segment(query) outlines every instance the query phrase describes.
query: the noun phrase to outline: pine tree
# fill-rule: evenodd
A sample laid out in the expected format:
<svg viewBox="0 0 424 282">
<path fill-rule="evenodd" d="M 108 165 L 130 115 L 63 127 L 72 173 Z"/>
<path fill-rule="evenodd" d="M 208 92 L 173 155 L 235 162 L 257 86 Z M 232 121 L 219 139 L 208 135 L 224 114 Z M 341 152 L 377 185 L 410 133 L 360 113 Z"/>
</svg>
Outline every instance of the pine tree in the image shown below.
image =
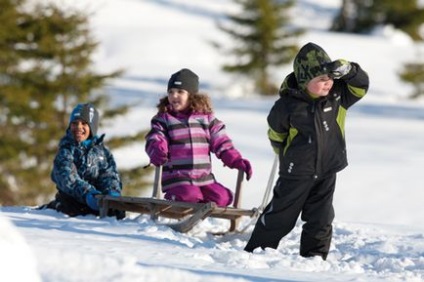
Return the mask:
<svg viewBox="0 0 424 282">
<path fill-rule="evenodd" d="M 14 129 L 7 126 L 8 120 L 12 118 L 8 110 L 8 105 L 13 89 L 14 76 L 15 70 L 19 62 L 17 55 L 12 49 L 16 41 L 24 40 L 25 36 L 16 23 L 22 18 L 21 13 L 15 9 L 15 5 L 20 5 L 20 0 L 0 0 L 0 21 L 2 24 L 0 30 L 0 188 L 0 198 L 2 202 L 7 203 L 12 202 L 14 197 L 13 192 L 8 186 L 8 181 L 10 178 L 10 169 L 8 169 L 18 157 L 19 151 L 24 146 L 15 135 Z M 9 144 L 15 144 L 11 147 Z"/>
<path fill-rule="evenodd" d="M 410 62 L 403 64 L 403 68 L 399 74 L 399 76 L 401 80 L 407 83 L 412 84 L 414 90 L 413 91 L 410 97 L 411 98 L 417 98 L 424 95 L 424 63 L 422 59 L 423 58 L 418 58 L 418 60 L 414 62 Z"/>
<path fill-rule="evenodd" d="M 365 0 L 343 0 L 343 4 L 339 13 L 334 20 L 331 30 L 336 31 L 342 31 L 356 33 L 367 33 L 377 26 L 391 25 L 396 28 L 401 30 L 408 34 L 414 41 L 419 42 L 423 40 L 420 29 L 424 20 L 424 10 L 419 4 L 417 0 L 408 0 L 404 1 L 392 0 L 375 0 L 371 1 Z M 405 63 L 399 75 L 402 80 L 413 85 L 414 91 L 411 97 L 414 98 L 424 94 L 424 83 L 422 82 L 424 77 L 424 68 L 423 59 L 418 56 L 413 62 Z"/>
<path fill-rule="evenodd" d="M 342 31 L 356 33 L 365 33 L 369 32 L 375 27 L 379 25 L 392 25 L 396 28 L 402 30 L 411 36 L 415 40 L 421 39 L 419 28 L 424 20 L 424 9 L 420 8 L 417 0 L 407 0 L 403 1 L 393 0 L 375 0 L 371 1 L 367 0 L 343 0 L 342 6 L 339 13 L 335 18 L 332 25 L 331 30 L 336 31 Z"/>
<path fill-rule="evenodd" d="M 235 63 L 230 63 L 223 65 L 223 70 L 230 73 L 239 73 L 255 82 L 256 91 L 264 95 L 268 95 L 277 93 L 278 88 L 272 81 L 269 72 L 271 67 L 280 66 L 291 61 L 299 48 L 295 42 L 295 37 L 299 36 L 303 31 L 289 26 L 288 12 L 295 2 L 292 0 L 235 0 L 236 3 L 240 5 L 242 12 L 238 14 L 227 14 L 229 25 L 225 25 L 221 22 L 218 26 L 221 30 L 228 34 L 235 42 L 235 47 L 226 51 L 235 59 Z M 216 44 L 217 48 L 222 48 L 220 44 Z"/>
<path fill-rule="evenodd" d="M 68 125 L 69 113 L 77 103 L 90 101 L 103 112 L 101 122 L 129 110 L 124 105 L 118 109 L 107 109 L 107 95 L 102 90 L 108 81 L 122 74 L 121 70 L 99 74 L 93 68 L 92 55 L 98 44 L 91 35 L 88 24 L 88 16 L 84 13 L 74 10 L 62 10 L 54 4 L 29 6 L 24 0 L 1 0 L 0 19 L 2 23 L 0 27 L 0 147 L 0 196 L 2 205 L 22 204 L 31 205 L 43 203 L 54 194 L 55 188 L 50 178 L 52 164 L 59 140 L 63 135 Z M 114 139 L 115 146 L 136 140 L 140 140 L 143 134 L 139 133 L 134 137 L 128 138 L 122 137 Z M 137 178 L 142 179 L 140 173 Z"/>
</svg>

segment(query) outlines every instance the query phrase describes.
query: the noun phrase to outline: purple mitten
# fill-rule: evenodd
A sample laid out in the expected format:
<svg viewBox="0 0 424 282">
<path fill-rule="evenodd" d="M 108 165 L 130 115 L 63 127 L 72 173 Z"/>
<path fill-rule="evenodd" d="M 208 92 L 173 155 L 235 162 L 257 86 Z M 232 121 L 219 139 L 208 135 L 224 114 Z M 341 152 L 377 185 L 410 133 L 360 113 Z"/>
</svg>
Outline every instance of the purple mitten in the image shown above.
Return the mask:
<svg viewBox="0 0 424 282">
<path fill-rule="evenodd" d="M 167 155 L 165 152 L 158 150 L 153 150 L 151 155 L 150 158 L 150 162 L 156 166 L 160 166 L 166 163 L 168 159 Z"/>
<path fill-rule="evenodd" d="M 245 159 L 238 159 L 233 163 L 233 167 L 243 171 L 246 173 L 246 179 L 249 180 L 250 180 L 251 177 L 253 172 L 252 169 L 251 165 L 249 161 Z"/>
<path fill-rule="evenodd" d="M 237 150 L 233 149 L 229 150 L 227 150 L 222 153 L 220 157 L 225 166 L 227 166 L 230 168 L 234 168 L 234 166 L 233 165 L 236 160 L 241 159 L 241 155 L 240 154 Z"/>
<path fill-rule="evenodd" d="M 164 164 L 168 161 L 168 152 L 167 145 L 163 142 L 157 142 L 151 146 L 149 151 L 150 161 L 153 165 L 158 166 L 160 166 Z"/>
<path fill-rule="evenodd" d="M 234 168 L 243 170 L 246 174 L 246 179 L 248 180 L 251 178 L 252 174 L 252 168 L 249 161 L 245 159 L 242 158 L 240 154 L 237 150 L 227 150 L 221 155 L 221 159 L 224 164 L 230 168 Z"/>
</svg>

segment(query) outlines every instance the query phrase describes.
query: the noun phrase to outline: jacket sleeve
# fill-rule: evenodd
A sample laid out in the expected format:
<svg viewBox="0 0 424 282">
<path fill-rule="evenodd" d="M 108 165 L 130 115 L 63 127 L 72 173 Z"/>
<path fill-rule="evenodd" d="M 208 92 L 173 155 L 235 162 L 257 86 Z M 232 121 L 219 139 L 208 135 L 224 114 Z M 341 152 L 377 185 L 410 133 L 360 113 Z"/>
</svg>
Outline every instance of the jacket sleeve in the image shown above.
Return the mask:
<svg viewBox="0 0 424 282">
<path fill-rule="evenodd" d="M 210 121 L 209 125 L 210 139 L 210 146 L 211 152 L 215 153 L 217 157 L 223 161 L 228 165 L 237 159 L 241 158 L 241 154 L 235 148 L 232 141 L 226 132 L 226 128 L 224 123 L 212 115 L 209 116 Z"/>
<path fill-rule="evenodd" d="M 341 78 L 337 83 L 336 89 L 339 89 L 341 93 L 341 104 L 343 108 L 347 109 L 365 96 L 368 90 L 369 86 L 369 79 L 368 75 L 357 63 L 351 62 L 352 67 L 350 72 L 346 76 Z"/>
<path fill-rule="evenodd" d="M 106 166 L 99 171 L 99 175 L 97 179 L 96 185 L 97 189 L 101 191 L 104 194 L 108 193 L 111 191 L 115 191 L 121 193 L 122 189 L 122 184 L 115 160 L 110 150 L 102 145 L 102 149 L 106 160 Z"/>
<path fill-rule="evenodd" d="M 289 119 L 289 115 L 285 105 L 284 99 L 283 97 L 277 100 L 271 109 L 269 114 L 267 118 L 268 126 L 269 126 L 267 134 L 274 152 L 278 154 L 282 149 L 288 135 L 290 126 Z"/>
<path fill-rule="evenodd" d="M 75 165 L 71 147 L 66 146 L 64 147 L 60 147 L 58 152 L 54 160 L 53 167 L 51 175 L 52 180 L 56 183 L 58 190 L 74 198 L 81 203 L 85 204 L 85 195 L 90 191 L 94 191 L 97 189 L 92 185 L 84 180 L 79 176 L 78 171 Z"/>
<path fill-rule="evenodd" d="M 151 129 L 147 134 L 145 138 L 146 141 L 145 150 L 148 156 L 151 157 L 155 150 L 167 150 L 168 146 L 167 130 L 166 121 L 161 115 L 157 115 L 152 118 L 151 123 Z"/>
</svg>

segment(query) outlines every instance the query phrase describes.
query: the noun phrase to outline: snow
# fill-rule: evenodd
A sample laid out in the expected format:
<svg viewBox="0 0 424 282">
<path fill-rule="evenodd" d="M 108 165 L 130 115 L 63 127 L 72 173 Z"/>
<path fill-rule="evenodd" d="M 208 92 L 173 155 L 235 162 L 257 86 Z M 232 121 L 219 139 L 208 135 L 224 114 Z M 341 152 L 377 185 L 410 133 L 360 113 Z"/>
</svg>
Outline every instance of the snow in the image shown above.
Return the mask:
<svg viewBox="0 0 424 282">
<path fill-rule="evenodd" d="M 251 225 L 245 233 L 214 236 L 211 232 L 227 230 L 228 220 L 206 219 L 186 234 L 180 234 L 165 226 L 155 224 L 145 215 L 131 214 L 121 222 L 113 218 L 100 219 L 93 216 L 71 218 L 51 210 L 37 211 L 32 207 L 14 206 L 0 207 L 0 280 L 5 281 L 215 281 L 223 282 L 246 281 L 424 281 L 424 214 L 422 210 L 423 188 L 421 173 L 424 162 L 424 102 L 406 100 L 411 88 L 398 80 L 397 73 L 403 63 L 414 59 L 416 48 L 404 34 L 389 27 L 379 28 L 370 36 L 325 32 L 330 20 L 341 1 L 334 0 L 316 1 L 301 0 L 293 11 L 297 24 L 308 27 L 308 31 L 300 40 L 300 44 L 312 41 L 324 47 L 332 58 L 345 58 L 360 63 L 370 74 L 371 86 L 368 95 L 350 110 L 347 120 L 347 134 L 349 166 L 339 174 L 334 203 L 336 214 L 333 239 L 327 262 L 317 258 L 303 258 L 298 255 L 299 243 L 302 222 L 298 222 L 294 230 L 282 240 L 278 249 L 257 250 L 252 254 L 242 251 L 252 231 Z M 95 11 L 91 19 L 95 35 L 102 43 L 96 57 L 96 67 L 100 70 L 111 70 L 121 67 L 127 68 L 127 73 L 110 87 L 112 103 L 130 103 L 137 106 L 125 117 L 119 118 L 100 129 L 109 136 L 126 134 L 147 128 L 159 97 L 163 96 L 169 75 L 183 67 L 189 67 L 200 75 L 202 89 L 212 96 L 217 117 L 224 121 L 236 147 L 253 163 L 254 175 L 250 181 L 244 183 L 242 206 L 248 209 L 260 205 L 272 166 L 273 154 L 266 136 L 266 116 L 276 97 L 257 97 L 253 95 L 236 99 L 247 85 L 220 71 L 219 64 L 225 59 L 207 43 L 211 40 L 226 40 L 216 28 L 215 22 L 224 12 L 237 9 L 230 0 L 144 0 L 91 0 L 63 0 L 63 4 Z M 148 163 L 142 144 L 114 151 L 119 166 L 130 167 Z M 236 173 L 214 161 L 214 171 L 219 181 L 230 187 L 235 185 Z M 276 69 L 276 79 L 281 81 L 290 70 L 289 65 Z M 250 221 L 246 217 L 240 225 L 245 226 Z"/>
</svg>

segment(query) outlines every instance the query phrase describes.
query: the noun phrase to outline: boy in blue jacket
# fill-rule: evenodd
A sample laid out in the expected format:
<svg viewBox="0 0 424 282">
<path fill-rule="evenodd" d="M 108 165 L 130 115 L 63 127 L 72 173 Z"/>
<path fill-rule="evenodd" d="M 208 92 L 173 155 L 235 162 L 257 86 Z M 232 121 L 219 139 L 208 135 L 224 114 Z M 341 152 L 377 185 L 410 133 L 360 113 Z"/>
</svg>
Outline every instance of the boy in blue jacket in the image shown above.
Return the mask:
<svg viewBox="0 0 424 282">
<path fill-rule="evenodd" d="M 93 105 L 89 103 L 79 104 L 73 109 L 65 136 L 60 140 L 59 149 L 55 158 L 53 168 L 50 176 L 58 189 L 55 199 L 45 206 L 71 216 L 86 215 L 90 214 L 99 215 L 99 209 L 98 202 L 95 196 L 100 194 L 114 196 L 121 196 L 122 185 L 115 161 L 110 151 L 103 145 L 104 134 L 99 137 L 97 133 L 99 120 L 99 116 L 98 112 Z M 110 210 L 107 216 L 115 216 L 119 219 L 125 218 L 125 213 L 120 211 Z"/>
<path fill-rule="evenodd" d="M 304 223 L 300 240 L 300 255 L 305 257 L 318 256 L 325 260 L 329 251 L 332 235 L 332 222 L 334 218 L 333 198 L 336 182 L 336 173 L 347 167 L 347 161 L 344 124 L 347 110 L 365 95 L 369 86 L 369 79 L 367 74 L 358 64 L 341 59 L 332 61 L 321 47 L 313 43 L 308 43 L 301 48 L 294 61 L 294 71 L 286 77 L 280 89 L 280 98 L 276 101 L 267 118 L 269 127 L 268 136 L 274 150 L 279 156 L 279 177 L 275 186 L 273 197 L 256 224 L 250 239 L 244 250 L 252 253 L 256 248 L 277 248 L 281 239 L 293 229 L 300 214 Z"/>
</svg>

